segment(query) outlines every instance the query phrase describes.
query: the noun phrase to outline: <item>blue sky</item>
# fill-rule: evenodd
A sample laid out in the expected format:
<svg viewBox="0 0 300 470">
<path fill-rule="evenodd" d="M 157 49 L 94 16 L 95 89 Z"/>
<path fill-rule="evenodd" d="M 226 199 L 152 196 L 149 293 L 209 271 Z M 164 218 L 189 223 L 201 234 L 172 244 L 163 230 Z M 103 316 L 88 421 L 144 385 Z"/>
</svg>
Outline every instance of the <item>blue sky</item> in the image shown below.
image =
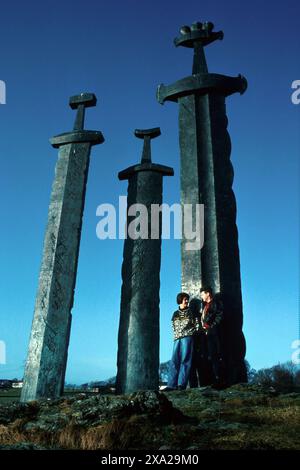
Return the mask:
<svg viewBox="0 0 300 470">
<path fill-rule="evenodd" d="M 216 30 L 224 30 L 224 39 L 205 48 L 209 71 L 234 76 L 242 74 L 248 79 L 248 91 L 242 96 L 236 94 L 227 99 L 228 128 L 232 142 L 231 157 L 235 172 L 234 189 L 237 198 L 239 239 L 244 310 L 244 331 L 247 342 L 247 360 L 256 369 L 291 360 L 291 344 L 299 335 L 299 197 L 300 107 L 291 103 L 291 83 L 300 78 L 299 2 L 292 0 L 270 6 L 257 0 L 242 5 L 237 0 L 201 2 L 192 0 L 154 0 L 147 2 L 131 0 L 110 2 L 98 1 L 44 1 L 39 4 L 31 0 L 10 2 L 1 6 L 1 25 L 0 36 L 1 58 L 0 79 L 6 82 L 8 102 L 0 107 L 1 205 L 0 258 L 0 339 L 6 343 L 7 365 L 0 364 L 0 377 L 22 377 L 27 352 L 51 188 L 58 152 L 49 145 L 49 138 L 72 128 L 75 114 L 68 106 L 69 96 L 85 91 L 94 92 L 98 98 L 98 106 L 87 111 L 86 128 L 103 131 L 105 143 L 92 149 L 83 225 L 66 381 L 80 383 L 115 375 L 121 284 L 122 240 L 99 240 L 96 236 L 96 208 L 103 203 L 117 204 L 120 195 L 126 195 L 127 183 L 118 181 L 117 172 L 139 161 L 143 143 L 132 134 L 135 128 L 161 127 L 162 135 L 152 143 L 152 161 L 174 167 L 175 177 L 164 179 L 164 203 L 179 202 L 178 106 L 174 103 L 158 105 L 155 96 L 158 83 L 169 84 L 191 73 L 192 53 L 186 48 L 174 48 L 173 41 L 181 26 L 196 21 L 213 21 Z M 169 360 L 172 349 L 170 319 L 180 287 L 180 249 L 178 240 L 164 240 L 162 250 L 161 289 L 161 361 Z"/>
</svg>

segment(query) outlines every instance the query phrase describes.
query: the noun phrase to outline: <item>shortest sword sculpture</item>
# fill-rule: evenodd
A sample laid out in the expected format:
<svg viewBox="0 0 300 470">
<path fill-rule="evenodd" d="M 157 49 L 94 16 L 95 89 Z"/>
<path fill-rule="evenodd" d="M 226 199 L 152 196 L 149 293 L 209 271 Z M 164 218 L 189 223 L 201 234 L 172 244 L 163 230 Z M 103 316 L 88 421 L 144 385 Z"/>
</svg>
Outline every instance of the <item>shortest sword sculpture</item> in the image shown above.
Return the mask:
<svg viewBox="0 0 300 470">
<path fill-rule="evenodd" d="M 102 143 L 104 139 L 101 132 L 84 130 L 85 107 L 95 106 L 97 101 L 96 96 L 91 93 L 82 93 L 69 99 L 72 110 L 78 108 L 73 131 L 54 136 L 50 141 L 52 146 L 59 149 L 59 153 L 52 190 L 48 216 L 48 222 L 45 235 L 42 259 L 28 354 L 21 397 L 21 401 L 25 402 L 41 398 L 54 398 L 60 396 L 63 392 L 71 323 L 71 311 L 73 304 L 85 195 L 91 146 Z"/>
<path fill-rule="evenodd" d="M 152 220 L 152 205 L 162 206 L 163 176 L 172 176 L 174 173 L 172 168 L 152 163 L 151 156 L 150 139 L 160 136 L 160 128 L 144 130 L 135 130 L 135 136 L 144 140 L 144 144 L 141 163 L 130 167 L 118 174 L 120 180 L 128 180 L 127 220 L 126 235 L 123 252 L 121 306 L 118 340 L 118 369 L 116 383 L 116 392 L 120 394 L 134 392 L 138 390 L 158 390 L 159 382 L 159 306 L 161 247 L 161 216 L 158 223 Z M 148 237 L 130 237 L 130 225 L 135 222 L 130 210 L 137 204 L 142 209 L 142 204 L 146 211 L 143 227 L 147 229 Z M 151 236 L 155 231 L 155 236 Z"/>
</svg>

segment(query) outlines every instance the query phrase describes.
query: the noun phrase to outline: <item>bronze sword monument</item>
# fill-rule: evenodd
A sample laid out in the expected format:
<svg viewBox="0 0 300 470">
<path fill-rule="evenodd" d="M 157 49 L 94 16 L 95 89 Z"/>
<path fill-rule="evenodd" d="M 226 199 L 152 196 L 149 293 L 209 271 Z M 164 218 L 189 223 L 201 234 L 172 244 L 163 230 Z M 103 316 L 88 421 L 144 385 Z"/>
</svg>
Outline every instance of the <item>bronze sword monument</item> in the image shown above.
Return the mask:
<svg viewBox="0 0 300 470">
<path fill-rule="evenodd" d="M 85 195 L 91 146 L 102 143 L 104 139 L 101 132 L 85 130 L 84 125 L 85 108 L 96 105 L 96 95 L 89 93 L 84 93 L 70 98 L 70 105 L 72 109 L 78 109 L 73 131 L 58 135 L 50 140 L 52 146 L 59 149 L 59 153 L 52 190 L 48 216 L 39 281 L 24 379 L 24 384 L 20 401 L 25 402 L 41 398 L 54 398 L 60 396 L 63 391 L 71 324 L 71 311 L 73 304 Z"/>
<path fill-rule="evenodd" d="M 181 46 L 193 49 L 194 54 L 192 74 L 168 86 L 160 85 L 157 91 L 157 100 L 162 104 L 166 101 L 178 102 L 179 108 L 179 138 L 181 162 L 181 204 L 204 204 L 204 247 L 197 251 L 186 251 L 185 246 L 186 241 L 183 235 L 181 246 L 181 270 L 182 290 L 199 299 L 201 285 L 209 285 L 224 298 L 225 313 L 223 325 L 228 382 L 233 383 L 246 381 L 244 358 L 245 354 L 245 342 L 242 330 L 243 319 L 238 234 L 236 223 L 236 202 L 232 188 L 234 172 L 230 159 L 231 147 L 230 137 L 227 131 L 227 121 L 225 102 L 226 97 L 236 92 L 244 93 L 247 87 L 247 80 L 240 75 L 236 78 L 208 72 L 204 51 L 204 47 L 223 37 L 223 32 L 213 32 L 214 26 L 211 22 L 203 23 L 196 22 L 190 26 L 182 26 L 179 37 L 174 40 L 176 47 Z"/>
</svg>

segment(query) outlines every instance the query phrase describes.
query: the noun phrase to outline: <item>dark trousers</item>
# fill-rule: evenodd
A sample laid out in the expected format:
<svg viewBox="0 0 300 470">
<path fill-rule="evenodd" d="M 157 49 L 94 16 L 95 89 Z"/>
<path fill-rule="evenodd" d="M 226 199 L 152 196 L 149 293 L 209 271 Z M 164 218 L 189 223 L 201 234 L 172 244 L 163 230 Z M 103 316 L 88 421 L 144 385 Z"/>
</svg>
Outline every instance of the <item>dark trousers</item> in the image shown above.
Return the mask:
<svg viewBox="0 0 300 470">
<path fill-rule="evenodd" d="M 211 361 L 214 378 L 214 381 L 218 383 L 223 381 L 223 361 L 221 353 L 220 343 L 219 338 L 217 333 L 211 334 L 206 335 L 207 341 L 208 355 L 208 359 Z"/>
<path fill-rule="evenodd" d="M 192 388 L 209 385 L 213 383 L 220 383 L 224 382 L 224 364 L 221 352 L 220 343 L 217 333 L 211 333 L 207 335 L 203 332 L 201 332 L 195 336 L 195 344 L 191 370 L 190 375 L 190 387 Z"/>
</svg>

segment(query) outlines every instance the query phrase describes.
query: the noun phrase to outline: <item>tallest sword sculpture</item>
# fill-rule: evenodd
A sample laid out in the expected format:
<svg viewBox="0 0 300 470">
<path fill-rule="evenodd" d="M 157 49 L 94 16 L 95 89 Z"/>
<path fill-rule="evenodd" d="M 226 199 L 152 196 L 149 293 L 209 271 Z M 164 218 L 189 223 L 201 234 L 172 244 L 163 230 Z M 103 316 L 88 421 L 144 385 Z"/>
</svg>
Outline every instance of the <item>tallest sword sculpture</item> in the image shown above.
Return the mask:
<svg viewBox="0 0 300 470">
<path fill-rule="evenodd" d="M 175 45 L 194 49 L 194 55 L 192 75 L 184 78 L 169 86 L 159 85 L 156 99 L 162 104 L 166 101 L 176 101 L 179 106 L 179 133 L 181 164 L 181 204 L 204 204 L 204 247 L 197 251 L 189 251 L 185 249 L 186 241 L 183 236 L 181 247 L 181 271 L 182 289 L 195 297 L 199 297 L 201 285 L 210 285 L 214 291 L 222 294 L 225 311 L 223 326 L 224 354 L 227 363 L 228 383 L 234 383 L 246 381 L 244 358 L 245 354 L 245 342 L 242 330 L 242 303 L 238 238 L 236 223 L 236 200 L 232 189 L 233 177 L 233 168 L 230 161 L 231 143 L 227 128 L 228 121 L 226 115 L 225 98 L 236 92 L 244 93 L 247 87 L 247 80 L 240 75 L 236 78 L 208 72 L 204 51 L 204 47 L 219 39 L 223 39 L 223 32 L 213 32 L 214 27 L 212 23 L 203 23 L 196 22 L 191 27 L 183 26 L 180 31 L 180 35 L 175 40 Z"/>
<path fill-rule="evenodd" d="M 96 106 L 96 95 L 89 93 L 84 93 L 70 98 L 70 105 L 72 109 L 78 109 L 73 131 L 61 134 L 51 139 L 52 146 L 59 149 L 59 155 L 56 167 L 48 215 L 48 222 L 45 236 L 42 261 L 28 353 L 21 399 L 24 402 L 41 398 L 55 398 L 62 394 L 66 368 L 68 347 L 71 324 L 71 311 L 73 304 L 83 212 L 91 146 L 102 143 L 104 139 L 101 132 L 84 130 L 85 107 Z"/>
</svg>

